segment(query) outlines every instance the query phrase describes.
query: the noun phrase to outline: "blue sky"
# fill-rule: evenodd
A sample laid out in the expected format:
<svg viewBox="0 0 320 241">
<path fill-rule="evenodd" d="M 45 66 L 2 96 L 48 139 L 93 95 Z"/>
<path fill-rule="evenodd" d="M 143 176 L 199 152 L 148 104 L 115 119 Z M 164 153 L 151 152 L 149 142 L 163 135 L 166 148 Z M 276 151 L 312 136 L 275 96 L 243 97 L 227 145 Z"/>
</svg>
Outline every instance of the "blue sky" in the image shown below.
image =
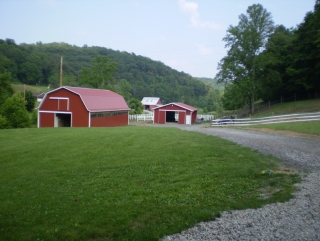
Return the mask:
<svg viewBox="0 0 320 241">
<path fill-rule="evenodd" d="M 270 12 L 276 25 L 283 25 L 288 28 L 295 27 L 302 22 L 307 11 L 313 11 L 315 0 L 188 0 L 0 0 L 0 39 L 12 38 L 17 43 L 35 43 L 39 41 L 43 43 L 62 42 L 82 47 L 85 43 L 89 46 L 99 46 L 121 51 L 131 52 L 162 62 L 176 70 L 185 72 L 195 77 L 206 77 L 213 78 L 217 72 L 217 63 L 227 54 L 222 39 L 226 34 L 227 28 L 231 25 L 236 26 L 239 21 L 239 15 L 246 12 L 249 5 L 259 3 Z"/>
</svg>

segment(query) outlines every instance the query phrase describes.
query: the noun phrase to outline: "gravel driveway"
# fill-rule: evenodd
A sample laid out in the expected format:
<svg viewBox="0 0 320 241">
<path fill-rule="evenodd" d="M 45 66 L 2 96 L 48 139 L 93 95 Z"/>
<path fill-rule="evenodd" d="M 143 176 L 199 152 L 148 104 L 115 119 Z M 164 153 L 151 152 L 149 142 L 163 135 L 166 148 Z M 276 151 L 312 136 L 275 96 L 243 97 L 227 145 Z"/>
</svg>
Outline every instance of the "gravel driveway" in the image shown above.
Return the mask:
<svg viewBox="0 0 320 241">
<path fill-rule="evenodd" d="M 199 240 L 203 241 L 210 240 L 273 240 L 320 240 L 320 138 L 307 138 L 264 133 L 262 132 L 223 128 L 203 128 L 203 125 L 165 125 L 168 126 L 173 126 L 184 130 L 200 132 L 205 134 L 217 136 L 257 150 L 265 154 L 270 154 L 281 158 L 285 164 L 301 171 L 303 181 L 297 185 L 298 189 L 295 193 L 295 197 L 287 202 L 270 204 L 258 209 L 254 209 L 238 210 L 230 212 L 223 212 L 220 218 L 213 221 L 200 223 L 195 226 L 180 233 L 164 237 L 161 241 L 186 240 Z"/>
</svg>

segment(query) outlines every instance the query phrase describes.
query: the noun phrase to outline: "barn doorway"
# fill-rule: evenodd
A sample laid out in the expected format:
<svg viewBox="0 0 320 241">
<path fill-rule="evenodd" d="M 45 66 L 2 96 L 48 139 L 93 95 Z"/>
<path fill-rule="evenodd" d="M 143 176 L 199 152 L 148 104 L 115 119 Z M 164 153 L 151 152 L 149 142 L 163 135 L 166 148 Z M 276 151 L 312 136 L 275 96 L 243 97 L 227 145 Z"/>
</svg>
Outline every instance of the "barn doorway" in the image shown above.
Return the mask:
<svg viewBox="0 0 320 241">
<path fill-rule="evenodd" d="M 71 114 L 59 113 L 58 112 L 55 116 L 55 127 L 71 127 Z"/>
<path fill-rule="evenodd" d="M 175 117 L 175 111 L 166 111 L 166 122 L 172 122 L 170 123 L 175 122 L 176 122 Z"/>
</svg>

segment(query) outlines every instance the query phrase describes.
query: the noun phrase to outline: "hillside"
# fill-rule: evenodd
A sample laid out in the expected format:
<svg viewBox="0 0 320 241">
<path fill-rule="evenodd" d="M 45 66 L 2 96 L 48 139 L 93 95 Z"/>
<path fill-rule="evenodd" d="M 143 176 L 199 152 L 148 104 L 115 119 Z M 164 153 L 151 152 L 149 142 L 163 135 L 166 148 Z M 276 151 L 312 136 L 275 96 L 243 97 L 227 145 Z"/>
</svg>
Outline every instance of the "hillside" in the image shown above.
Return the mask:
<svg viewBox="0 0 320 241">
<path fill-rule="evenodd" d="M 259 110 L 256 109 L 256 111 L 254 115 L 250 115 L 254 118 L 264 117 L 277 115 L 281 115 L 298 113 L 319 112 L 320 110 L 320 100 L 319 98 L 317 99 L 306 100 L 300 101 L 295 101 L 291 102 L 279 103 L 270 106 L 264 106 L 259 108 Z M 239 110 L 238 115 L 239 117 L 239 114 L 245 110 L 246 109 L 244 109 L 240 111 Z"/>
<path fill-rule="evenodd" d="M 138 99 L 141 99 L 146 96 L 156 96 L 161 98 L 164 103 L 179 101 L 201 108 L 205 107 L 209 110 L 213 110 L 214 106 L 210 102 L 211 95 L 209 95 L 210 88 L 203 82 L 185 73 L 173 69 L 158 61 L 154 61 L 146 57 L 123 51 L 122 52 L 102 47 L 94 46 L 90 47 L 86 46 L 80 47 L 64 43 L 50 43 L 46 44 L 39 42 L 35 44 L 22 44 L 18 45 L 10 38 L 5 40 L 0 40 L 0 72 L 7 71 L 11 73 L 12 77 L 12 81 L 30 85 L 48 86 L 52 89 L 58 86 L 59 80 L 60 57 L 63 56 L 63 85 L 79 86 L 78 82 L 80 77 L 82 68 L 92 66 L 91 60 L 99 55 L 106 56 L 112 61 L 116 62 L 118 71 L 114 76 L 118 83 L 123 79 L 129 82 L 132 96 Z"/>
<path fill-rule="evenodd" d="M 218 83 L 216 79 L 201 77 L 199 77 L 195 78 L 205 83 L 210 85 L 215 89 L 219 90 L 220 91 L 224 91 L 225 85 L 224 83 Z"/>
</svg>

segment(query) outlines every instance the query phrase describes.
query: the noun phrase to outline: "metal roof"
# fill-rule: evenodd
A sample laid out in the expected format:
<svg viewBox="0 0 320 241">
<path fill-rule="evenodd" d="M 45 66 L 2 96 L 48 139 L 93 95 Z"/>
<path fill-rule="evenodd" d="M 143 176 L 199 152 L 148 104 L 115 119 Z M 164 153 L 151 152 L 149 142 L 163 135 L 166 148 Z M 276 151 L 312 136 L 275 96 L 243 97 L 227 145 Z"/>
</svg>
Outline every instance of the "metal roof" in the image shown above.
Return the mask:
<svg viewBox="0 0 320 241">
<path fill-rule="evenodd" d="M 58 88 L 47 93 L 46 95 L 50 93 L 55 92 L 61 89 L 65 89 L 70 91 L 80 96 L 87 110 L 91 112 L 107 111 L 126 110 L 130 110 L 130 109 L 124 99 L 121 95 L 111 91 L 110 90 L 96 89 L 77 87 L 61 86 L 63 87 Z"/>
<path fill-rule="evenodd" d="M 158 109 L 169 105 L 174 105 L 180 107 L 184 109 L 186 109 L 190 111 L 197 111 L 197 108 L 191 106 L 183 103 L 181 102 L 173 102 L 171 103 L 157 107 L 153 108 L 152 110 Z"/>
<path fill-rule="evenodd" d="M 141 102 L 142 102 L 142 105 L 156 105 L 160 99 L 159 97 L 144 97 Z"/>
</svg>

